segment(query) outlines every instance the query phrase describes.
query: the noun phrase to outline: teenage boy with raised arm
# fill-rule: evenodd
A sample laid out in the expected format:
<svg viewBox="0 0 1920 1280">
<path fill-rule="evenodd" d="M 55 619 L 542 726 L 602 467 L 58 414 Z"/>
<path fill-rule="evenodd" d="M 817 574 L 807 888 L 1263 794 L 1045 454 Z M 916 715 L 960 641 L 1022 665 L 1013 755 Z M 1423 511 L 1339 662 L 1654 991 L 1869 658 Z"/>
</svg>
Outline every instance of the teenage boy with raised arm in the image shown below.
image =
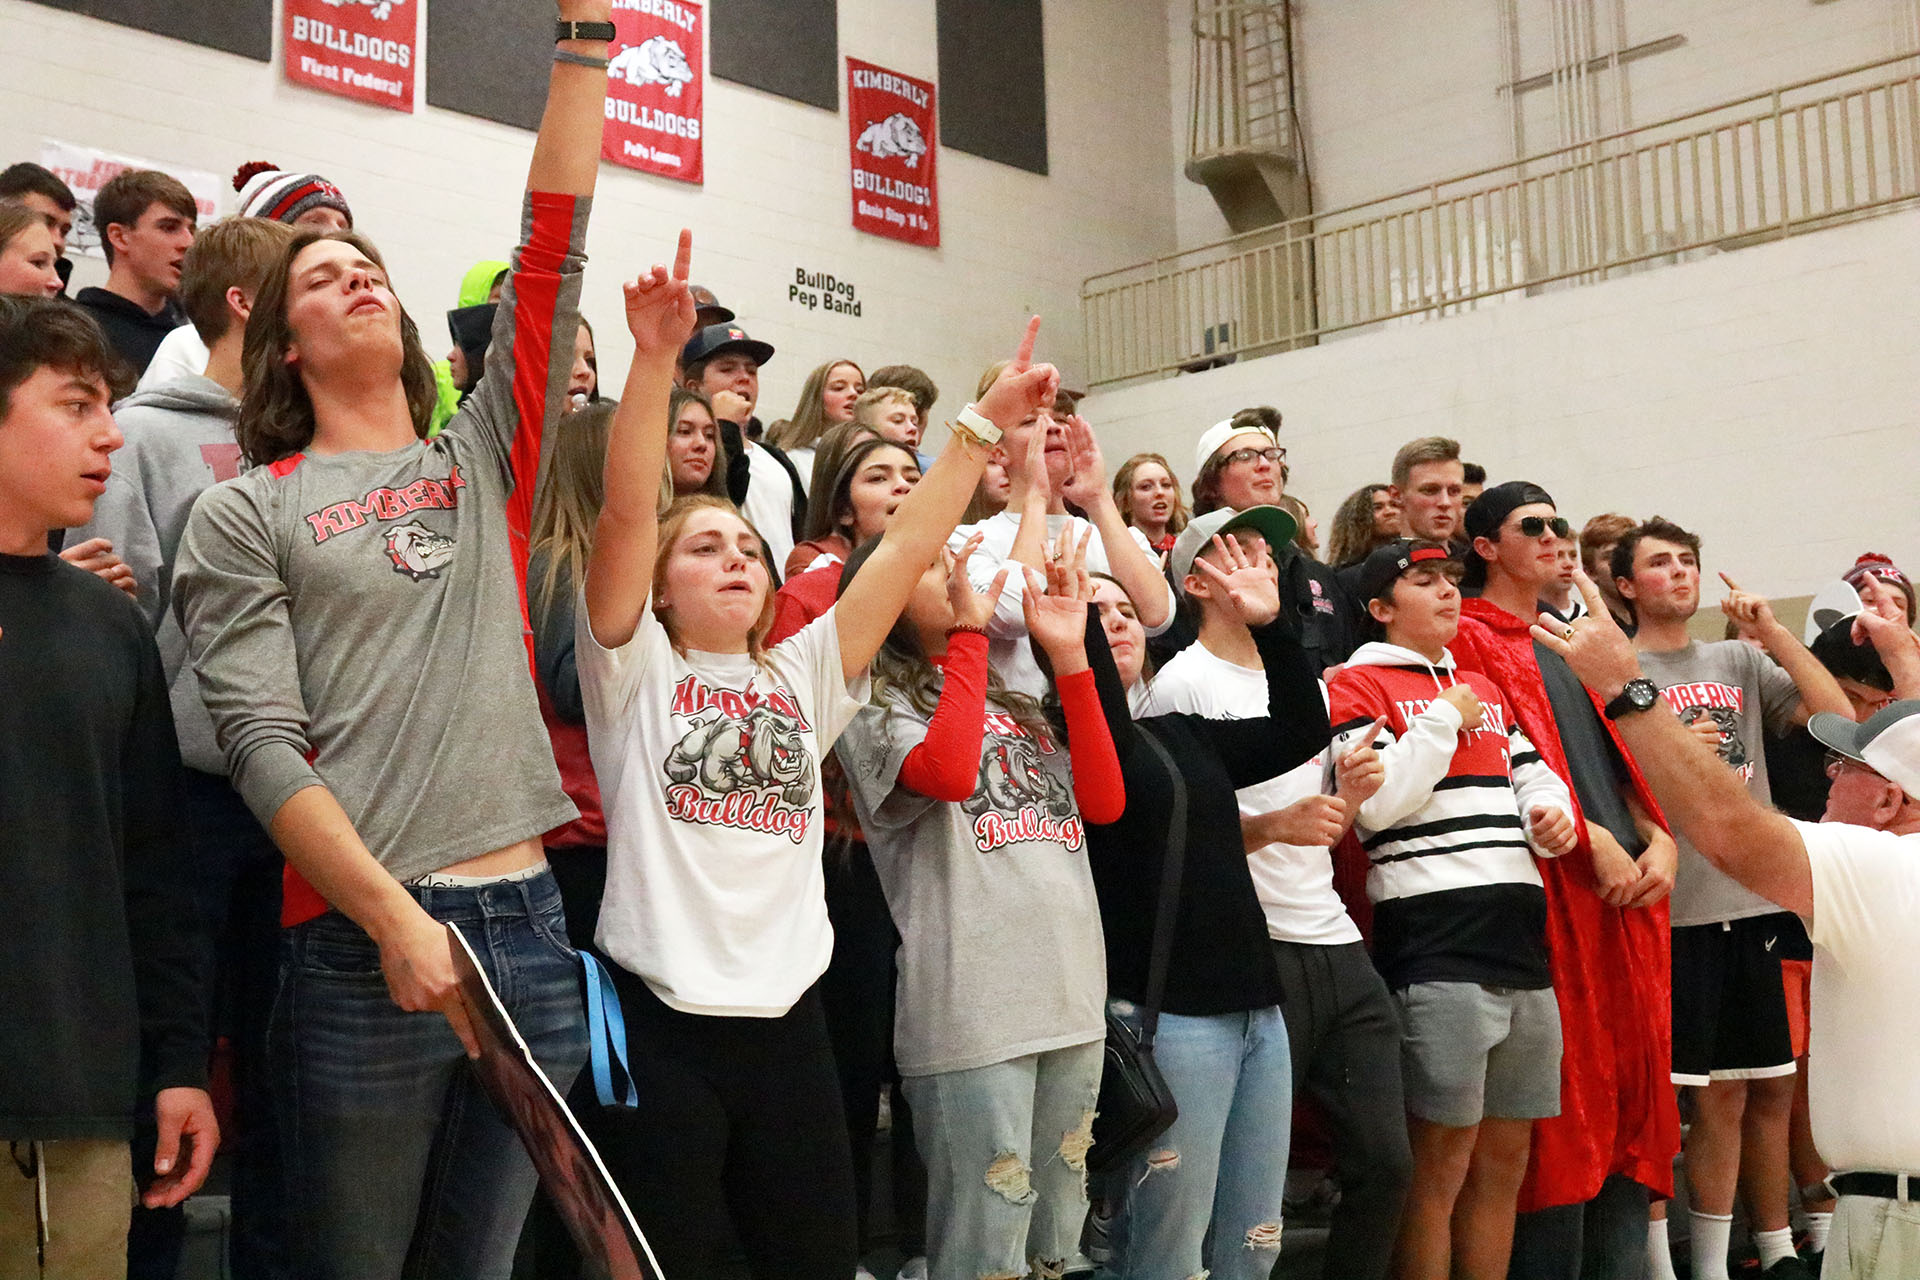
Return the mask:
<svg viewBox="0 0 1920 1280">
<path fill-rule="evenodd" d="M 155 1208 L 178 1205 L 203 1182 L 219 1139 L 207 1084 L 206 932 L 189 890 L 197 875 L 180 815 L 179 762 L 160 659 L 150 632 L 124 594 L 47 552 L 48 531 L 86 522 L 109 477 L 122 436 L 107 408 L 122 366 L 87 313 L 62 302 L 0 297 L 0 896 L 10 917 L 0 948 L 0 1130 L 12 1158 L 0 1162 L 0 1275 L 95 1280 L 126 1275 L 128 1227 L 136 1177 L 129 1146 L 139 1091 L 151 1088 L 159 1141 L 142 1202 Z"/>
<path fill-rule="evenodd" d="M 1469 594 L 1452 652 L 1462 668 L 1490 675 L 1519 724 L 1547 763 L 1571 786 L 1581 848 L 1538 867 L 1546 889 L 1549 960 L 1562 1026 L 1561 1112 L 1535 1123 L 1528 1175 L 1519 1197 L 1512 1266 L 1514 1280 L 1571 1274 L 1566 1268 L 1584 1264 L 1586 1277 L 1637 1275 L 1644 1266 L 1649 1194 L 1671 1195 L 1673 1158 L 1679 1150 L 1678 1114 L 1670 1085 L 1667 907 L 1677 852 L 1629 756 L 1564 663 L 1536 651 L 1527 623 L 1540 612 L 1539 595 L 1556 570 L 1559 542 L 1568 530 L 1545 489 L 1514 480 L 1488 489 L 1466 514 L 1465 529 L 1473 542 L 1463 585 Z"/>
<path fill-rule="evenodd" d="M 1810 944 L 1798 919 L 1712 867 L 1682 834 L 1671 911 L 1674 1084 L 1694 1088 L 1695 1117 L 1686 1137 L 1692 1274 L 1698 1280 L 1725 1280 L 1737 1178 L 1745 1192 L 1751 1228 L 1764 1275 L 1784 1278 L 1807 1274 L 1795 1254 L 1788 1221 L 1788 1132 L 1796 1086 L 1796 1048 L 1805 1042 L 1804 1011 L 1789 1000 L 1786 962 L 1811 960 Z M 1851 706 L 1837 682 L 1761 598 L 1733 588 L 1720 607 L 1765 653 L 1738 639 L 1702 643 L 1689 636 L 1687 624 L 1700 605 L 1700 538 L 1675 524 L 1656 516 L 1624 533 L 1609 554 L 1617 590 L 1639 624 L 1633 641 L 1645 671 L 1683 720 L 1740 776 L 1759 803 L 1771 803 L 1764 739 L 1796 729 L 1822 710 L 1852 718 Z M 1661 1205 L 1648 1246 L 1653 1280 L 1672 1280 Z"/>
<path fill-rule="evenodd" d="M 1399 1016 L 1355 926 L 1334 887 L 1331 850 L 1351 824 L 1354 810 L 1378 782 L 1380 771 L 1372 749 L 1360 746 L 1340 760 L 1331 794 L 1325 784 L 1327 752 L 1284 774 L 1237 791 L 1249 864 L 1279 971 L 1296 1098 L 1310 1092 L 1333 1126 L 1335 1170 L 1341 1193 L 1326 1247 L 1325 1275 L 1346 1280 L 1383 1280 L 1388 1274 L 1413 1164 L 1403 1111 Z M 1140 715 L 1183 713 L 1218 719 L 1243 719 L 1266 714 L 1266 677 L 1254 637 L 1222 589 L 1201 570 L 1215 536 L 1232 533 L 1249 556 L 1289 544 L 1294 521 L 1276 506 L 1258 505 L 1239 512 L 1221 508 L 1190 521 L 1171 551 L 1172 579 L 1199 614 L 1199 639 L 1172 657 L 1150 683 Z"/>
<path fill-rule="evenodd" d="M 967 560 L 966 571 L 976 591 L 986 591 L 1001 567 L 1010 562 L 1044 570 L 1047 546 L 1059 544 L 1063 530 L 1072 529 L 1069 546 L 1089 534 L 1086 569 L 1113 576 L 1136 604 L 1141 622 L 1150 636 L 1163 632 L 1172 621 L 1173 603 L 1167 582 L 1140 532 L 1125 522 L 1110 493 L 1099 446 L 1091 426 L 1078 415 L 1063 417 L 1041 408 L 1006 433 L 1001 443 L 1011 489 L 1005 510 L 977 524 L 959 526 L 947 544 L 956 553 L 977 532 L 983 542 Z M 1049 685 L 1030 649 L 1022 603 L 1023 578 L 1012 573 L 999 597 L 988 630 L 991 665 L 1010 689 L 1039 698 Z M 1046 432 L 1043 469 L 1029 469 L 1029 446 L 1034 431 Z M 1069 500 L 1087 514 L 1084 518 L 1066 513 Z M 982 381 L 982 394 L 998 372 L 998 365 Z"/>
<path fill-rule="evenodd" d="M 428 439 L 437 397 L 432 365 L 373 245 L 355 233 L 303 228 L 261 288 L 247 322 L 238 440 L 251 468 L 201 495 L 180 545 L 174 585 L 195 668 L 236 788 L 288 858 L 281 979 L 268 1039 L 286 1158 L 291 1255 L 300 1276 L 504 1278 L 535 1186 L 534 1168 L 515 1133 L 488 1103 L 467 1054 L 479 1053 L 453 962 L 446 925 L 460 925 L 535 1058 L 564 1091 L 586 1056 L 587 1029 L 557 886 L 545 861 L 540 835 L 574 818 L 541 723 L 525 635 L 523 588 L 532 500 L 543 431 L 566 404 L 607 80 L 610 0 L 561 0 L 544 112 L 529 166 L 513 267 L 497 309 L 484 378 L 442 431 Z"/>
<path fill-rule="evenodd" d="M 1556 858 L 1576 845 L 1571 795 L 1505 707 L 1498 686 L 1482 673 L 1457 670 L 1449 651 L 1460 624 L 1459 564 L 1440 541 L 1400 540 L 1376 549 L 1358 567 L 1356 585 L 1386 640 L 1363 645 L 1328 680 L 1337 759 L 1347 750 L 1378 752 L 1382 784 L 1359 805 L 1354 828 L 1371 863 L 1366 892 L 1373 903 L 1373 956 L 1394 995 L 1405 1037 L 1406 1098 L 1413 1136 L 1414 1174 L 1397 1246 L 1400 1280 L 1498 1279 L 1509 1267 L 1517 1195 L 1527 1164 L 1533 1121 L 1560 1114 L 1561 1028 L 1546 951 L 1546 898 L 1534 857 Z"/>
</svg>

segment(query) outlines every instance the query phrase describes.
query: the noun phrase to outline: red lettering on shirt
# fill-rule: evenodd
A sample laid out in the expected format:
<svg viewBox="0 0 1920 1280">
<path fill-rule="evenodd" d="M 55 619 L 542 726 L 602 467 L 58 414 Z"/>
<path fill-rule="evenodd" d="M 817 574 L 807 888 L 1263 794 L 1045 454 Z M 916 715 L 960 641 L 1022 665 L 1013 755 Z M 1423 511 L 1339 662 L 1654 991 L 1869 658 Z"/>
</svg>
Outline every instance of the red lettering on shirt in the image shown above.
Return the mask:
<svg viewBox="0 0 1920 1280">
<path fill-rule="evenodd" d="M 1045 816 L 1037 806 L 1026 805 L 1011 813 L 992 811 L 981 813 L 975 818 L 974 831 L 977 847 L 982 852 L 1021 842 L 1039 840 L 1057 841 L 1069 850 L 1080 850 L 1083 840 L 1083 823 L 1077 814 L 1060 817 Z"/>
<path fill-rule="evenodd" d="M 673 716 L 690 716 L 708 709 L 718 709 L 728 719 L 739 719 L 754 708 L 764 704 L 798 722 L 798 727 L 803 730 L 812 730 L 794 694 L 783 686 L 777 686 L 765 695 L 751 687 L 744 690 L 714 689 L 696 675 L 690 674 L 681 679 L 675 687 L 669 711 Z"/>
<path fill-rule="evenodd" d="M 458 492 L 468 485 L 456 464 L 445 481 L 422 477 L 400 489 L 385 486 L 369 491 L 364 497 L 337 502 L 305 516 L 317 546 L 333 536 L 362 527 L 370 518 L 383 522 L 399 519 L 417 510 L 458 508 Z"/>
</svg>

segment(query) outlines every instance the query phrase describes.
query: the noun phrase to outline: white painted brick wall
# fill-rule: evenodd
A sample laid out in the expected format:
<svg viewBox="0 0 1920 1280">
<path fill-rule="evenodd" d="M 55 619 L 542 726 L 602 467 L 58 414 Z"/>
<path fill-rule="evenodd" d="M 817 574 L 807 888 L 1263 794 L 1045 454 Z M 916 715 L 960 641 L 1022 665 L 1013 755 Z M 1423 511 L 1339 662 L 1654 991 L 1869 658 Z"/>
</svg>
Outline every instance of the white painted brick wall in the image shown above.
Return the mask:
<svg viewBox="0 0 1920 1280">
<path fill-rule="evenodd" d="M 1703 535 L 1708 570 L 1724 569 L 1747 588 L 1781 596 L 1806 594 L 1838 575 L 1862 550 L 1882 550 L 1910 569 L 1920 564 L 1920 505 L 1913 499 L 1920 452 L 1920 212 L 1910 211 L 1630 277 L 1091 397 L 1084 405 L 1114 466 L 1137 449 L 1165 452 L 1183 481 L 1192 480 L 1194 443 L 1204 427 L 1247 405 L 1266 402 L 1282 408 L 1295 492 L 1309 503 L 1325 531 L 1341 498 L 1364 482 L 1385 481 L 1394 450 L 1415 435 L 1450 434 L 1498 481 L 1523 477 L 1546 485 L 1575 523 L 1602 511 L 1668 516 Z"/>
<path fill-rule="evenodd" d="M 1499 0 L 1292 0 L 1301 109 L 1319 211 L 1332 210 L 1513 159 L 1510 108 L 1496 89 L 1503 81 Z M 1678 33 L 1687 44 L 1628 65 L 1632 120 L 1643 125 L 1759 91 L 1909 50 L 1912 0 L 1625 0 L 1628 45 Z M 1179 245 L 1189 248 L 1224 237 L 1228 230 L 1205 190 L 1182 175 L 1188 126 L 1192 0 L 1165 0 L 1170 53 L 1176 225 Z M 1527 149 L 1534 153 L 1553 147 L 1551 88 L 1529 93 Z M 1526 77 L 1548 69 L 1551 56 L 1529 39 L 1520 74 Z M 1522 0 L 1529 32 L 1548 31 L 1546 4 Z M 1594 0 L 1603 15 L 1608 0 Z"/>
<path fill-rule="evenodd" d="M 1113 0 L 1050 0 L 1045 7 L 1051 177 L 1043 178 L 944 148 L 940 156 L 942 248 L 931 251 L 857 233 L 850 227 L 846 118 L 709 77 L 704 189 L 603 164 L 592 228 L 586 312 L 599 334 L 604 375 L 618 379 L 627 355 L 616 281 L 668 253 L 680 225 L 695 229 L 695 277 L 715 290 L 754 333 L 780 348 L 763 381 L 763 418 L 786 417 L 809 368 L 843 354 L 871 369 L 890 362 L 921 364 L 942 386 L 945 413 L 965 402 L 982 367 L 1006 353 L 1030 310 L 1048 318 L 1042 353 L 1078 376 L 1080 280 L 1114 263 L 1150 257 L 1172 247 L 1171 140 L 1163 8 Z M 384 249 L 400 290 L 436 354 L 448 341 L 441 318 L 467 265 L 509 249 L 533 135 L 426 106 L 424 65 L 411 117 L 285 85 L 277 68 L 16 0 L 0 0 L 0 162 L 36 157 L 47 136 L 231 175 L 241 162 L 261 159 L 322 172 L 348 193 L 360 227 Z M 840 0 L 840 50 L 932 80 L 937 72 L 933 6 L 925 0 Z M 864 310 L 860 319 L 804 310 L 786 300 L 796 266 L 854 281 Z M 90 259 L 79 266 L 80 284 L 103 278 L 105 267 Z"/>
</svg>

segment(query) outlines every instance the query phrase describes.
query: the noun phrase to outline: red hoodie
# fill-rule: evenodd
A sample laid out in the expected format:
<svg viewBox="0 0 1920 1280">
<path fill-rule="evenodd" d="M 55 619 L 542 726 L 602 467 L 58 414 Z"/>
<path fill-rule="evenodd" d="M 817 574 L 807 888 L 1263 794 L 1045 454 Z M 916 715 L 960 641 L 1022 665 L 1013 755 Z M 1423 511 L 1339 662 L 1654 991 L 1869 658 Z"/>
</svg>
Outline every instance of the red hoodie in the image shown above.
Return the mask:
<svg viewBox="0 0 1920 1280">
<path fill-rule="evenodd" d="M 1621 1173 L 1664 1197 L 1673 1194 L 1672 1164 L 1680 1146 L 1679 1120 L 1671 1080 L 1670 945 L 1668 905 L 1634 909 L 1610 908 L 1598 896 L 1583 820 L 1579 846 L 1564 857 L 1537 864 L 1547 895 L 1547 939 L 1563 1034 L 1561 1113 L 1535 1123 L 1529 1169 L 1517 1206 L 1523 1212 L 1590 1200 L 1608 1174 Z M 1526 623 L 1484 600 L 1468 598 L 1452 652 L 1462 668 L 1481 671 L 1498 685 L 1521 728 L 1578 800 Z M 1594 701 L 1595 711 L 1626 762 L 1636 798 L 1664 829 L 1666 822 L 1626 747 Z"/>
</svg>

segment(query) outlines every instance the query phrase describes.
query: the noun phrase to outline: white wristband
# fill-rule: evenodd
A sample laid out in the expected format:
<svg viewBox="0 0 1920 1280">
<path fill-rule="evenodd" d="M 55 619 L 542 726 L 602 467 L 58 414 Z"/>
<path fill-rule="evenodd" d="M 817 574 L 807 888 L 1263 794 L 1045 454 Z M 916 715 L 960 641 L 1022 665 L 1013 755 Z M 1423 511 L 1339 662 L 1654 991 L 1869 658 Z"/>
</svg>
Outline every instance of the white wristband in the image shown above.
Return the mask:
<svg viewBox="0 0 1920 1280">
<path fill-rule="evenodd" d="M 967 404 L 949 426 L 958 433 L 966 435 L 982 445 L 991 447 L 999 442 L 1003 433 L 991 420 L 979 413 L 973 404 Z"/>
</svg>

